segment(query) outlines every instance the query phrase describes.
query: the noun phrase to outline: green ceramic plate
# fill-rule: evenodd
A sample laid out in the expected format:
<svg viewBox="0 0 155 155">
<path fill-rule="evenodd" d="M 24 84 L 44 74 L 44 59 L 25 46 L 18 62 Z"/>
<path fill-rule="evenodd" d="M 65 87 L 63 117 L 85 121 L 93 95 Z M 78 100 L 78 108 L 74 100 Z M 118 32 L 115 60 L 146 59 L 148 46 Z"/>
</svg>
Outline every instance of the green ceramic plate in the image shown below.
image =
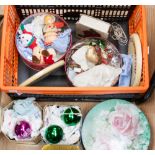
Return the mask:
<svg viewBox="0 0 155 155">
<path fill-rule="evenodd" d="M 82 139 L 85 149 L 98 149 L 96 150 L 105 149 L 115 149 L 113 150 L 120 149 L 128 149 L 135 150 L 148 149 L 148 147 L 150 143 L 150 127 L 147 119 L 143 112 L 133 104 L 124 100 L 112 99 L 113 100 L 108 100 L 101 103 L 95 106 L 87 115 L 84 121 L 82 129 Z"/>
</svg>

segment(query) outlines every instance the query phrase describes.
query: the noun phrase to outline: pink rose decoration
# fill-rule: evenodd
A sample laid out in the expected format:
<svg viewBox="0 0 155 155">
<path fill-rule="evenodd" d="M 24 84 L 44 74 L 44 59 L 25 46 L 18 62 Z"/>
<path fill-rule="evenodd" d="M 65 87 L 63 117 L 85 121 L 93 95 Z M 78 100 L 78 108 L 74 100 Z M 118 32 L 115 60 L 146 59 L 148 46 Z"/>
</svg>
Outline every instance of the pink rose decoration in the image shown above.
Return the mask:
<svg viewBox="0 0 155 155">
<path fill-rule="evenodd" d="M 109 120 L 113 128 L 117 130 L 120 133 L 125 136 L 127 136 L 131 138 L 132 139 L 134 139 L 135 138 L 137 134 L 137 130 L 139 121 L 138 115 L 135 114 L 135 110 L 133 114 L 132 108 L 127 107 L 129 106 L 123 105 L 118 105 L 115 107 L 115 111 L 111 112 L 111 114 L 109 116 Z"/>
</svg>

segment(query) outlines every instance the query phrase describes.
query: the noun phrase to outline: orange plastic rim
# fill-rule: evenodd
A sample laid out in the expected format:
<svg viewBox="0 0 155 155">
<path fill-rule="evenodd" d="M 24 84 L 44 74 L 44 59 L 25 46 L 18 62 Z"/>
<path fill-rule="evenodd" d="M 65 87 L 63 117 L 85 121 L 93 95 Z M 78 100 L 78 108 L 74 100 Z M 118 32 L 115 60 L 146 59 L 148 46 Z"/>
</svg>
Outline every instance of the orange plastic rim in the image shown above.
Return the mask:
<svg viewBox="0 0 155 155">
<path fill-rule="evenodd" d="M 70 95 L 84 95 L 115 94 L 119 94 L 124 93 L 122 94 L 135 93 L 145 93 L 149 86 L 149 80 L 148 59 L 147 34 L 146 27 L 146 15 L 145 8 L 142 6 L 136 6 L 129 20 L 129 32 L 130 34 L 135 33 L 135 32 L 139 34 L 141 40 L 142 46 L 142 54 L 143 64 L 142 77 L 141 81 L 140 86 L 132 87 L 39 87 L 41 86 L 35 87 L 24 87 L 18 86 L 18 56 L 17 51 L 14 46 L 15 46 L 15 44 L 11 46 L 9 40 L 9 35 L 7 29 L 8 29 L 9 22 L 13 25 L 10 29 L 12 30 L 12 32 L 16 31 L 16 26 L 13 19 L 11 21 L 11 17 L 15 19 L 20 23 L 20 21 L 18 15 L 14 6 L 5 6 L 4 20 L 3 27 L 2 47 L 1 48 L 1 80 L 0 78 L 1 87 L 2 91 L 13 93 L 20 93 L 39 94 L 43 94 Z M 12 66 L 10 62 L 11 58 L 7 55 L 11 54 L 8 52 L 14 52 L 12 53 L 14 60 L 14 65 Z M 13 50 L 8 51 L 11 47 Z M 8 15 L 10 14 L 14 14 L 12 16 Z"/>
</svg>

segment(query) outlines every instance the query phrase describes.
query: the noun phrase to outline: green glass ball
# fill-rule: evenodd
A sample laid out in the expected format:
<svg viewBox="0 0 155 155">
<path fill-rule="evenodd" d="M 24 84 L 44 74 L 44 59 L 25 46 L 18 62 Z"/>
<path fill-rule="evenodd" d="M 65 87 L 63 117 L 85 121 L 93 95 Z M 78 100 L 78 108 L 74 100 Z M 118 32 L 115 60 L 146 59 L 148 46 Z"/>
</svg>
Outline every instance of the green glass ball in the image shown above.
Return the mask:
<svg viewBox="0 0 155 155">
<path fill-rule="evenodd" d="M 81 113 L 76 109 L 72 107 L 67 109 L 66 109 L 63 114 L 63 119 L 66 124 L 72 126 L 76 125 L 81 119 Z"/>
<path fill-rule="evenodd" d="M 57 125 L 52 125 L 48 127 L 45 132 L 45 137 L 48 142 L 51 143 L 55 144 L 61 141 L 63 137 L 63 131 L 61 127 Z"/>
</svg>

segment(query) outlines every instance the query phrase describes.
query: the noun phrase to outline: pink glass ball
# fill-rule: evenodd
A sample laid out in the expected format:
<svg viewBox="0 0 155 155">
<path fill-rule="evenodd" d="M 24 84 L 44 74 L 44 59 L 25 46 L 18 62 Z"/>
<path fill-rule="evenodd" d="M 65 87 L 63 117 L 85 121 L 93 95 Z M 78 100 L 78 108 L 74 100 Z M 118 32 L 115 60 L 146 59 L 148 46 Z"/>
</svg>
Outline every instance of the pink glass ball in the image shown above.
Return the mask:
<svg viewBox="0 0 155 155">
<path fill-rule="evenodd" d="M 32 132 L 30 124 L 26 121 L 21 121 L 17 123 L 15 127 L 15 133 L 19 139 L 23 139 L 28 138 L 31 136 L 31 130 Z"/>
</svg>

